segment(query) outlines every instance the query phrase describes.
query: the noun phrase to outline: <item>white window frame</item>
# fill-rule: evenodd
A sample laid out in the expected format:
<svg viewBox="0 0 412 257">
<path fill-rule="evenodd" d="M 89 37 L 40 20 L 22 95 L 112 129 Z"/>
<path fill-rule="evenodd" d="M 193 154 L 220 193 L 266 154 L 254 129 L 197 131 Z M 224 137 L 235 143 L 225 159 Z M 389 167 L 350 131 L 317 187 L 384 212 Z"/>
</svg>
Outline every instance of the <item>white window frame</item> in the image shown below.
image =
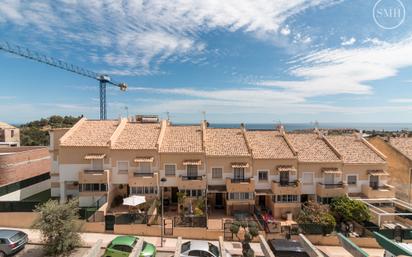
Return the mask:
<svg viewBox="0 0 412 257">
<path fill-rule="evenodd" d="M 346 182 L 348 186 L 352 186 L 354 187 L 358 185 L 359 177 L 359 175 L 357 174 L 347 174 L 346 177 Z M 356 183 L 354 184 L 349 184 L 348 181 L 349 183 L 348 178 L 350 176 L 355 176 L 356 178 Z"/>
<path fill-rule="evenodd" d="M 223 176 L 224 170 L 222 166 L 214 166 L 216 167 L 211 167 L 212 180 L 213 179 L 223 179 Z M 213 174 L 213 169 L 221 169 L 221 176 L 219 177 L 214 177 Z"/>
<path fill-rule="evenodd" d="M 257 177 L 259 182 L 268 182 L 269 180 L 269 170 L 264 169 L 262 170 L 258 170 L 257 173 Z M 261 180 L 259 176 L 260 171 L 261 172 L 266 172 L 267 176 L 267 179 L 265 180 Z"/>
<path fill-rule="evenodd" d="M 164 166 L 164 172 L 166 177 L 169 176 L 176 176 L 177 168 L 177 167 L 176 163 L 165 163 Z M 170 175 L 166 173 L 166 166 L 168 165 L 173 166 L 175 167 L 174 171 L 174 175 Z"/>
<path fill-rule="evenodd" d="M 91 170 L 104 170 L 104 159 L 92 159 L 90 163 L 91 167 Z M 102 164 L 101 169 L 95 169 L 93 163 L 97 161 L 101 161 Z"/>
<path fill-rule="evenodd" d="M 130 164 L 129 161 L 118 160 L 117 163 L 117 170 L 119 174 L 127 174 L 130 168 Z M 119 168 L 119 164 L 120 162 L 127 163 L 127 171 L 121 170 Z"/>
<path fill-rule="evenodd" d="M 302 184 L 307 185 L 313 185 L 315 182 L 315 173 L 313 172 L 302 172 Z M 303 178 L 304 178 L 305 174 L 311 174 L 312 178 L 312 183 L 309 183 L 305 182 Z"/>
<path fill-rule="evenodd" d="M 152 163 L 150 162 L 139 162 L 138 165 L 140 174 L 141 173 L 151 173 L 153 172 L 152 169 L 153 171 L 152 167 Z M 149 166 L 149 170 L 147 171 L 142 171 L 141 166 L 143 163 L 148 164 Z"/>
</svg>

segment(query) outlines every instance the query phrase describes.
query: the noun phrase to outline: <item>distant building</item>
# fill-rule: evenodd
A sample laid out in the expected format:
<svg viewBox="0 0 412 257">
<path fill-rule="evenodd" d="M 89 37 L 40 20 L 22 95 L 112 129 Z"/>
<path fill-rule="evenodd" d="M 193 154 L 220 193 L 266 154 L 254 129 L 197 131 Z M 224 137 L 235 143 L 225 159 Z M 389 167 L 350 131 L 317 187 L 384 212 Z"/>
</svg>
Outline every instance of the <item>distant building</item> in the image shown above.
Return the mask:
<svg viewBox="0 0 412 257">
<path fill-rule="evenodd" d="M 8 211 L 31 210 L 37 203 L 50 199 L 50 175 L 51 165 L 49 152 L 46 147 L 10 147 L 8 148 L 0 148 L 0 211 Z"/>
<path fill-rule="evenodd" d="M 3 122 L 0 122 L 0 147 L 19 147 L 20 145 L 20 130 L 17 128 L 13 126 Z"/>
</svg>

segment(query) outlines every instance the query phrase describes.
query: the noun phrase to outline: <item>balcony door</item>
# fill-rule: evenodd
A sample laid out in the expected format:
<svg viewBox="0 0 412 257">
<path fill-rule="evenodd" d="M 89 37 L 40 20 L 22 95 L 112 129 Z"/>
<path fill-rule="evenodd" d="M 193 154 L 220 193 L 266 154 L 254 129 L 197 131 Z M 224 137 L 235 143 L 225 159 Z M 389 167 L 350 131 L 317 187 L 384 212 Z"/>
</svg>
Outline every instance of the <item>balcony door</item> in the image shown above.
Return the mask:
<svg viewBox="0 0 412 257">
<path fill-rule="evenodd" d="M 280 184 L 283 185 L 287 185 L 289 182 L 289 172 L 287 171 L 281 171 L 280 174 Z"/>
<path fill-rule="evenodd" d="M 371 175 L 370 178 L 370 187 L 373 188 L 378 188 L 379 186 L 379 176 L 375 176 Z"/>
<path fill-rule="evenodd" d="M 198 166 L 196 165 L 187 165 L 187 176 L 193 178 L 197 177 L 198 175 Z"/>
<path fill-rule="evenodd" d="M 92 163 L 92 170 L 103 170 L 103 159 L 93 159 L 91 165 Z"/>
<path fill-rule="evenodd" d="M 324 174 L 324 184 L 327 185 L 331 185 L 335 184 L 335 175 L 333 174 Z"/>
<path fill-rule="evenodd" d="M 234 168 L 234 179 L 237 180 L 243 180 L 245 177 L 245 173 L 244 168 Z"/>
</svg>

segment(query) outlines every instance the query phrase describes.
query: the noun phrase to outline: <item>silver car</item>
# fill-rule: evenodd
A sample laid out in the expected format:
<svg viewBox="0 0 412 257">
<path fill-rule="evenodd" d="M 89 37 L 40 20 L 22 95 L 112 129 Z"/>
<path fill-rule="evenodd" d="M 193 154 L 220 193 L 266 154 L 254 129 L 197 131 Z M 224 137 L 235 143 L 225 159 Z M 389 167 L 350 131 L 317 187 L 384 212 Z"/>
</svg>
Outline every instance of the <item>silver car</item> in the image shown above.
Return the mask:
<svg viewBox="0 0 412 257">
<path fill-rule="evenodd" d="M 16 230 L 0 229 L 0 257 L 4 257 L 12 254 L 15 253 L 21 249 L 24 248 L 25 244 L 28 242 L 28 238 L 27 234 L 21 231 Z"/>
<path fill-rule="evenodd" d="M 203 241 L 193 240 L 183 243 L 181 246 L 181 257 L 221 257 L 219 253 L 219 248 L 213 244 L 207 241 Z"/>
</svg>

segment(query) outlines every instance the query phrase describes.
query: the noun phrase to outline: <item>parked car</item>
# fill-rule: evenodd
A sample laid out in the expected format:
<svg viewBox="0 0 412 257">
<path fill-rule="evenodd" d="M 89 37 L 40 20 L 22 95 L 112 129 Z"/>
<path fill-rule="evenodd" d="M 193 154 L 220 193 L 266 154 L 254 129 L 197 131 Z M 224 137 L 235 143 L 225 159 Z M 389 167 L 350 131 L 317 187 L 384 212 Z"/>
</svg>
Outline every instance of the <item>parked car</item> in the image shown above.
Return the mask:
<svg viewBox="0 0 412 257">
<path fill-rule="evenodd" d="M 138 240 L 138 238 L 133 236 L 117 236 L 116 238 L 112 240 L 110 244 L 108 245 L 104 254 L 103 257 L 120 257 L 129 256 L 129 255 L 132 251 Z M 140 257 L 155 257 L 156 255 L 156 247 L 152 244 L 148 243 L 144 241 L 140 255 Z"/>
<path fill-rule="evenodd" d="M 4 257 L 12 254 L 15 253 L 24 247 L 28 241 L 28 237 L 26 233 L 23 232 L 18 230 L 0 229 L 0 257 Z"/>
<path fill-rule="evenodd" d="M 221 257 L 219 253 L 219 248 L 213 244 L 207 241 L 192 240 L 184 243 L 181 246 L 181 257 Z"/>
</svg>

